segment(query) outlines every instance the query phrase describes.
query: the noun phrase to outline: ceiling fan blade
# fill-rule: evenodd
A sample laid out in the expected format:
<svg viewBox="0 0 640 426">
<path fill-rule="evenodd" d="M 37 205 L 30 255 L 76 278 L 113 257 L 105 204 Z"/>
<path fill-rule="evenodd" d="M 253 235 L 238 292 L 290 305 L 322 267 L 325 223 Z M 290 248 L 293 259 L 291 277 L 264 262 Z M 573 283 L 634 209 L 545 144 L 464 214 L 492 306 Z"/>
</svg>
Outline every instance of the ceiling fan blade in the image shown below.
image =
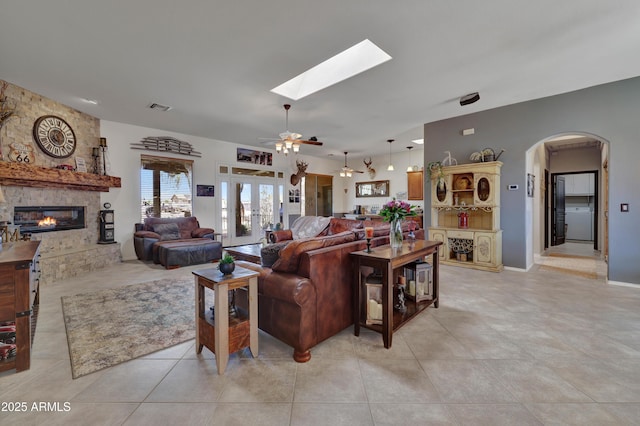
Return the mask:
<svg viewBox="0 0 640 426">
<path fill-rule="evenodd" d="M 323 144 L 323 142 L 311 139 L 309 140 L 304 140 L 300 139 L 295 142 L 302 144 L 305 144 L 318 146 L 322 146 Z"/>
</svg>

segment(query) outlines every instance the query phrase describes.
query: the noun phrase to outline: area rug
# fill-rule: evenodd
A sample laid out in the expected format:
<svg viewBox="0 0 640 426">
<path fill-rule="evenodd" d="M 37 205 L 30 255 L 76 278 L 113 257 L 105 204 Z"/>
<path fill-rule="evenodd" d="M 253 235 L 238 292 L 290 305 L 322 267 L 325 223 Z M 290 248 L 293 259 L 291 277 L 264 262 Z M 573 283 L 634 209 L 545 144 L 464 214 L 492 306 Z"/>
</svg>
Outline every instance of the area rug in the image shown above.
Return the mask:
<svg viewBox="0 0 640 426">
<path fill-rule="evenodd" d="M 164 279 L 112 289 L 62 297 L 62 306 L 67 335 L 73 379 L 195 338 L 195 310 L 194 281 L 192 277 L 178 279 Z"/>
<path fill-rule="evenodd" d="M 596 258 L 591 257 L 574 255 L 559 253 L 550 253 L 549 255 L 540 257 L 541 262 L 540 269 L 554 271 L 562 273 L 574 275 L 586 278 L 594 279 L 598 278 Z"/>
</svg>

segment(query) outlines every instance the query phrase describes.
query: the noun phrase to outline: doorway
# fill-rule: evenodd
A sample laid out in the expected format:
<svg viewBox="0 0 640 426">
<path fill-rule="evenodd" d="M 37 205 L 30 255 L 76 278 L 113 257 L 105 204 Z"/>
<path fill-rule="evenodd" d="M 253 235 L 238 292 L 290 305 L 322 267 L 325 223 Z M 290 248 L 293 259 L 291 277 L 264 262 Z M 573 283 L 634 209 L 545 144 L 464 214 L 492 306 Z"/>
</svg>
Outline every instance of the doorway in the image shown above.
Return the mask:
<svg viewBox="0 0 640 426">
<path fill-rule="evenodd" d="M 560 226 L 562 221 L 563 231 L 561 240 L 552 239 L 553 246 L 570 242 L 587 245 L 591 244 L 594 250 L 598 250 L 598 214 L 599 198 L 598 183 L 599 173 L 595 170 L 583 172 L 579 171 L 567 173 L 553 173 L 552 198 L 554 202 L 553 210 L 554 220 L 552 230 L 553 237 Z"/>
<path fill-rule="evenodd" d="M 279 202 L 280 202 L 276 183 L 271 179 L 265 179 L 246 177 L 231 178 L 230 183 L 228 205 L 233 206 L 228 215 L 229 235 L 229 245 L 240 245 L 256 243 L 264 236 L 265 230 L 270 229 L 279 221 Z"/>
<path fill-rule="evenodd" d="M 535 198 L 529 199 L 531 212 L 528 216 L 530 220 L 532 235 L 527 246 L 527 267 L 547 267 L 553 269 L 572 271 L 576 273 L 587 263 L 593 275 L 603 279 L 607 278 L 606 251 L 599 248 L 605 248 L 608 236 L 606 226 L 606 216 L 608 205 L 606 195 L 608 190 L 606 165 L 609 152 L 609 143 L 598 136 L 587 134 L 568 134 L 554 136 L 539 142 L 530 148 L 527 153 L 527 172 L 540 177 L 539 187 L 541 191 L 537 193 Z M 583 183 L 592 181 L 592 189 Z"/>
</svg>

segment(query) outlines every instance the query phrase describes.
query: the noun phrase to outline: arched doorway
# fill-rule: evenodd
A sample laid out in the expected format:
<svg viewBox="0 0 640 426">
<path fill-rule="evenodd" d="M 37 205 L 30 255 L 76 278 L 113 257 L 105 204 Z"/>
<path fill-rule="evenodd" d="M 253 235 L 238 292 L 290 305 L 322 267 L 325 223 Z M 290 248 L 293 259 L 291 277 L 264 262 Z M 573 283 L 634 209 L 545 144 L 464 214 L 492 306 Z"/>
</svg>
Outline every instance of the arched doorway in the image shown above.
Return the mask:
<svg viewBox="0 0 640 426">
<path fill-rule="evenodd" d="M 554 256 L 562 259 L 553 264 L 586 269 L 577 259 L 594 258 L 601 263 L 596 264 L 598 278 L 606 278 L 608 274 L 606 263 L 608 252 L 608 170 L 609 142 L 600 136 L 582 132 L 573 132 L 553 135 L 534 144 L 526 153 L 527 172 L 533 183 L 533 193 L 528 195 L 526 200 L 527 248 L 527 270 L 537 264 L 551 264 L 552 259 L 543 256 Z M 592 241 L 582 241 L 583 236 L 578 239 L 567 239 L 565 234 L 566 210 L 558 207 L 566 201 L 559 188 L 564 185 L 564 176 L 571 178 L 575 175 L 594 175 L 591 193 L 581 192 L 579 196 L 570 196 L 569 208 L 572 212 L 580 210 L 575 206 L 585 206 L 591 212 L 592 222 Z M 572 230 L 574 234 L 577 226 L 576 218 L 587 220 L 589 212 L 584 215 L 570 215 L 574 224 Z M 588 269 L 592 269 L 591 262 Z"/>
</svg>

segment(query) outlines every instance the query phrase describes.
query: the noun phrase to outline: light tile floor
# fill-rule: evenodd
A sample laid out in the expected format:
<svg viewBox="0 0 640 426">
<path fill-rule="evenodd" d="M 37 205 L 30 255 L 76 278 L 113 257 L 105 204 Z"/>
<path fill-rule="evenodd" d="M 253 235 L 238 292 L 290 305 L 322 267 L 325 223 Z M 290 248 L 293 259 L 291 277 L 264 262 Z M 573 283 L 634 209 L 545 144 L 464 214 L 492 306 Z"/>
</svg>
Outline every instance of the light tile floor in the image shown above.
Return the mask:
<svg viewBox="0 0 640 426">
<path fill-rule="evenodd" d="M 127 262 L 86 276 L 44 286 L 30 370 L 16 374 L 0 373 L 0 424 L 5 425 L 254 425 L 414 425 L 418 424 L 485 425 L 529 425 L 552 424 L 595 425 L 640 424 L 640 288 L 612 286 L 599 279 L 588 279 L 531 268 L 529 272 L 506 271 L 497 273 L 441 266 L 441 308 L 429 308 L 395 333 L 391 349 L 383 349 L 381 335 L 365 330 L 356 338 L 351 327 L 313 349 L 310 363 L 294 363 L 291 348 L 260 332 L 260 356 L 254 360 L 246 350 L 232 356 L 225 375 L 218 376 L 213 354 L 205 350 L 197 356 L 192 341 L 74 380 L 71 376 L 60 296 L 166 277 L 186 276 L 203 265 L 169 271 L 137 262 Z M 34 411 L 32 402 L 60 403 L 60 411 Z M 26 412 L 15 412 L 15 403 L 27 402 Z"/>
</svg>

